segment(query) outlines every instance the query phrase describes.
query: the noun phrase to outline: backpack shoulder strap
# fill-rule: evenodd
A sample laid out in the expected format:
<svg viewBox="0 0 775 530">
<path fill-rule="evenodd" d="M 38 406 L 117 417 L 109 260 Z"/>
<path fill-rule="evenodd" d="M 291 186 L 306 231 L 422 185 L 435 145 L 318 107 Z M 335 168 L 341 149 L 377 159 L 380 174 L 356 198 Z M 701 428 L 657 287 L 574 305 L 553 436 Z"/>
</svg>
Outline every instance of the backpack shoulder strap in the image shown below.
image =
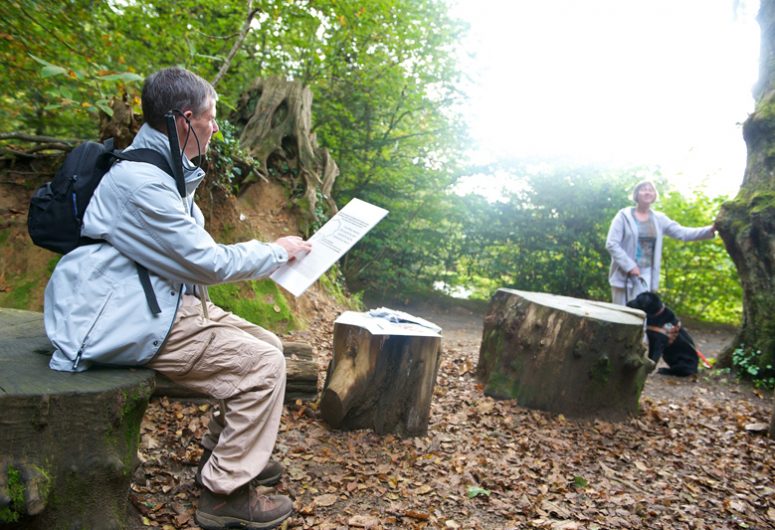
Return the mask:
<svg viewBox="0 0 775 530">
<path fill-rule="evenodd" d="M 175 176 L 172 168 L 166 157 L 156 150 L 145 148 L 138 148 L 126 152 L 112 151 L 111 156 L 120 160 L 132 161 L 149 163 L 161 169 L 171 176 L 175 179 L 177 189 L 181 197 L 185 197 L 186 193 L 184 180 Z"/>
<path fill-rule="evenodd" d="M 109 154 L 113 157 L 120 160 L 149 163 L 161 169 L 174 178 L 181 197 L 185 197 L 185 184 L 182 178 L 176 178 L 172 169 L 166 157 L 156 150 L 144 148 L 138 148 L 127 152 L 113 151 Z M 161 311 L 151 283 L 149 273 L 146 267 L 138 263 L 135 263 L 141 285 L 145 294 L 148 305 L 153 315 L 159 315 Z"/>
</svg>

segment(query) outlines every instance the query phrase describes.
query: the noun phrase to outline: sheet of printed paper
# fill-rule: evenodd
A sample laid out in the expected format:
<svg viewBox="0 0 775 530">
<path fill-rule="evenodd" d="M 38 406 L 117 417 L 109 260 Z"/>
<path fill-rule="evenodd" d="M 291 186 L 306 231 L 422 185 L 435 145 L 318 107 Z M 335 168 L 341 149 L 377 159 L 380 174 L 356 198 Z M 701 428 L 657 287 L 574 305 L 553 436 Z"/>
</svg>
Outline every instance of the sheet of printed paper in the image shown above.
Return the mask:
<svg viewBox="0 0 775 530">
<path fill-rule="evenodd" d="M 308 254 L 281 267 L 270 276 L 274 281 L 294 295 L 298 297 L 386 215 L 388 211 L 364 201 L 354 198 L 311 237 L 312 249 Z"/>
<path fill-rule="evenodd" d="M 373 335 L 423 336 L 428 337 L 440 337 L 441 328 L 432 329 L 428 327 L 411 322 L 392 322 L 383 318 L 375 317 L 371 316 L 367 313 L 348 311 L 344 311 L 334 322 L 357 326 L 366 329 Z"/>
</svg>

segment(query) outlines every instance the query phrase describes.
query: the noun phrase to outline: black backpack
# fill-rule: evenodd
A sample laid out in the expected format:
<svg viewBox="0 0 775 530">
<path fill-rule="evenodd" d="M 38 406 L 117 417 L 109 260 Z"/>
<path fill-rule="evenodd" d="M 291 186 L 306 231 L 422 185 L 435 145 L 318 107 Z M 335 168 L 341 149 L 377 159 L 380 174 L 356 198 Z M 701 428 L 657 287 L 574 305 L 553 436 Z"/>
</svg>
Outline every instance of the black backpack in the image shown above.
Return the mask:
<svg viewBox="0 0 775 530">
<path fill-rule="evenodd" d="M 161 169 L 174 178 L 181 197 L 185 196 L 185 185 L 180 171 L 180 177 L 176 178 L 168 161 L 160 152 L 150 149 L 136 149 L 126 152 L 115 150 L 112 138 L 103 143 L 93 142 L 84 142 L 68 153 L 63 164 L 55 175 L 54 179 L 38 188 L 30 200 L 28 216 L 28 232 L 33 242 L 37 245 L 61 254 L 65 254 L 82 245 L 100 242 L 80 235 L 84 212 L 98 184 L 116 160 L 124 160 L 150 163 Z M 157 315 L 160 311 L 146 269 L 138 264 L 138 272 L 151 310 Z"/>
<path fill-rule="evenodd" d="M 124 153 L 113 149 L 113 139 L 108 139 L 105 143 L 85 142 L 73 149 L 66 157 L 63 164 L 52 181 L 48 182 L 37 189 L 30 201 L 28 216 L 28 232 L 33 242 L 37 245 L 61 254 L 66 254 L 79 246 L 98 242 L 80 236 L 83 214 L 99 182 L 117 159 L 144 162 L 153 164 L 172 176 L 173 172 L 166 158 L 160 152 L 150 149 L 137 149 Z"/>
</svg>

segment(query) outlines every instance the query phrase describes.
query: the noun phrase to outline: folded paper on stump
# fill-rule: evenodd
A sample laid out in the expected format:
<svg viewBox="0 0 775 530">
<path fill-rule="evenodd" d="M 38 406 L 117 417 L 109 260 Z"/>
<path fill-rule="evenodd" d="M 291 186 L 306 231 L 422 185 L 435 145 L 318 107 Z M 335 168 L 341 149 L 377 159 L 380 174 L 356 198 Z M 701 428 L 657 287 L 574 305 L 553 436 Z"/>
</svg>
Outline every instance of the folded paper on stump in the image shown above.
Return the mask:
<svg viewBox="0 0 775 530">
<path fill-rule="evenodd" d="M 309 239 L 312 244 L 312 250 L 307 254 L 281 267 L 271 275 L 271 279 L 294 295 L 298 297 L 387 214 L 387 210 L 358 199 L 353 199 L 345 206 Z"/>
<path fill-rule="evenodd" d="M 442 328 L 424 319 L 400 312 L 402 316 L 399 320 L 385 317 L 380 311 L 394 311 L 382 307 L 378 310 L 373 310 L 365 313 L 361 312 L 345 311 L 336 319 L 335 323 L 352 325 L 366 329 L 373 335 L 408 336 L 441 337 Z"/>
</svg>

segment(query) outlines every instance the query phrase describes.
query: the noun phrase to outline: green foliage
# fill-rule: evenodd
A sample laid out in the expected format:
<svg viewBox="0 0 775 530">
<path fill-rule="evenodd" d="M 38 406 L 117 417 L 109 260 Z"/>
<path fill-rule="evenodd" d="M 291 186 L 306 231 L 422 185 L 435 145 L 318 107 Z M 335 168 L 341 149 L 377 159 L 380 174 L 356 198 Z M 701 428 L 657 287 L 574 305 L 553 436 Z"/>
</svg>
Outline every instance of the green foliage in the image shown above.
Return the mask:
<svg viewBox="0 0 775 530">
<path fill-rule="evenodd" d="M 663 245 L 662 274 L 660 290 L 666 301 L 677 314 L 707 321 L 735 324 L 739 323 L 742 315 L 742 292 L 736 269 L 724 246 L 723 241 L 718 237 L 707 241 L 685 242 L 666 237 Z M 723 196 L 711 198 L 699 192 L 688 197 L 676 191 L 662 192 L 657 208 L 684 226 L 695 227 L 707 226 L 713 223 L 721 205 L 727 198 Z"/>
<path fill-rule="evenodd" d="M 238 194 L 242 187 L 256 180 L 257 171 L 259 164 L 240 145 L 237 132 L 232 124 L 227 120 L 219 120 L 220 131 L 214 135 L 208 155 L 208 175 L 215 176 L 213 183 L 226 189 L 233 194 Z"/>
<path fill-rule="evenodd" d="M 31 296 L 33 291 L 38 284 L 38 280 L 30 279 L 23 276 L 8 279 L 11 288 L 4 292 L 0 292 L 0 307 L 6 307 L 18 309 L 29 309 L 31 305 Z"/>
<path fill-rule="evenodd" d="M 515 165 L 501 181 L 510 184 L 502 190 L 500 200 L 493 201 L 474 193 L 461 197 L 458 218 L 463 234 L 459 250 L 460 255 L 454 275 L 448 276 L 450 283 L 469 287 L 477 298 L 488 299 L 498 287 L 509 287 L 523 290 L 547 292 L 583 298 L 608 299 L 610 295 L 606 271 L 610 258 L 605 248 L 605 238 L 609 224 L 615 213 L 626 200 L 626 193 L 633 175 L 587 168 L 558 168 L 546 169 Z"/>
<path fill-rule="evenodd" d="M 477 195 L 460 196 L 450 191 L 463 169 L 459 166 L 465 138 L 461 121 L 455 46 L 465 28 L 450 17 L 444 0 L 329 0 L 315 1 L 255 0 L 251 29 L 231 60 L 227 75 L 218 81 L 219 115 L 224 118 L 236 107 L 240 96 L 258 77 L 277 76 L 300 79 L 314 92 L 313 127 L 319 144 L 327 148 L 341 170 L 333 192 L 339 206 L 356 197 L 389 209 L 389 215 L 344 257 L 340 268 L 351 290 L 398 297 L 401 293 L 430 291 L 437 282 L 470 290 L 477 299 L 487 299 L 499 286 L 607 300 L 611 294 L 606 279 L 610 258 L 603 247 L 610 220 L 619 208 L 630 203 L 629 188 L 644 176 L 641 171 L 614 171 L 595 168 L 529 166 L 526 162 L 509 164 L 507 178 L 514 183 L 495 203 Z M 11 130 L 67 137 L 95 137 L 96 113 L 112 97 L 125 97 L 137 107 L 141 78 L 163 66 L 182 65 L 213 81 L 224 64 L 248 16 L 244 0 L 201 0 L 112 2 L 12 0 L 0 3 L 0 16 L 7 24 L 0 42 L 0 59 L 6 67 L 0 72 L 5 90 L 0 97 L 0 123 Z M 719 240 L 703 244 L 667 241 L 664 249 L 662 290 L 678 314 L 726 322 L 739 320 L 741 295 L 734 270 Z M 253 161 L 239 149 L 238 132 L 222 119 L 222 133 L 214 139 L 211 160 L 221 185 L 236 192 L 252 178 Z M 663 198 L 659 208 L 685 226 L 700 226 L 711 222 L 721 200 L 670 193 L 662 183 Z M 234 286 L 223 286 L 223 299 L 236 306 L 243 294 L 259 298 L 254 284 L 239 296 Z M 335 293 L 340 279 L 325 278 Z M 243 308 L 258 320 L 260 310 Z M 306 233 L 316 230 L 316 223 L 302 228 Z M 277 317 L 274 309 L 259 318 Z M 288 190 L 292 200 L 300 190 Z"/>
<path fill-rule="evenodd" d="M 108 2 L 89 2 L 82 0 L 72 0 L 65 2 L 41 2 L 34 0 L 12 0 L 0 3 L 0 19 L 4 20 L 3 39 L 0 39 L 0 61 L 4 66 L 2 76 L 4 89 L 0 101 L 0 122 L 10 129 L 53 136 L 76 137 L 94 136 L 98 122 L 95 118 L 99 109 L 111 114 L 107 104 L 110 97 L 136 92 L 141 76 L 123 60 L 119 39 L 110 32 L 108 21 L 115 14 Z"/>
<path fill-rule="evenodd" d="M 734 370 L 740 377 L 752 381 L 755 387 L 770 390 L 775 389 L 775 368 L 770 359 L 766 359 L 759 350 L 755 350 L 741 345 L 732 353 L 732 365 Z"/>
<path fill-rule="evenodd" d="M 686 196 L 669 189 L 666 183 L 643 169 L 617 170 L 589 167 L 567 167 L 515 162 L 506 170 L 489 169 L 488 179 L 495 180 L 493 175 L 499 175 L 502 188 L 497 194 L 489 188 L 487 198 L 477 194 L 469 194 L 458 198 L 454 214 L 446 219 L 447 225 L 457 225 L 460 231 L 443 245 L 434 247 L 434 251 L 450 251 L 452 267 L 436 273 L 448 286 L 466 288 L 473 298 L 487 300 L 497 288 L 506 287 L 608 301 L 611 292 L 607 280 L 610 257 L 604 246 L 611 220 L 621 207 L 631 204 L 630 191 L 634 184 L 648 175 L 664 190 L 658 208 L 684 226 L 706 226 L 712 223 L 724 197 L 710 198 L 701 193 Z M 678 314 L 700 320 L 728 323 L 739 323 L 742 296 L 735 268 L 720 239 L 700 242 L 686 242 L 665 238 L 663 253 L 661 294 Z"/>
<path fill-rule="evenodd" d="M 455 48 L 464 26 L 450 18 L 444 0 L 375 0 L 368 2 L 329 0 L 313 3 L 257 0 L 251 30 L 233 58 L 226 76 L 218 83 L 220 116 L 226 116 L 255 78 L 275 75 L 302 80 L 314 93 L 313 127 L 319 143 L 329 149 L 341 170 L 333 191 L 339 206 L 356 197 L 387 208 L 392 214 L 349 253 L 341 268 L 354 289 L 394 290 L 408 285 L 432 286 L 432 271 L 450 267 L 451 251 L 438 256 L 427 243 L 447 241 L 458 227 L 447 222 L 450 202 L 437 203 L 441 193 L 454 179 L 463 142 L 460 118 L 452 108 L 462 99 L 456 88 L 459 76 Z M 145 76 L 161 67 L 180 64 L 211 80 L 222 67 L 247 17 L 244 2 L 236 0 L 204 1 L 94 3 L 72 0 L 66 8 L 24 0 L 15 0 L 0 7 L 0 17 L 15 21 L 0 49 L 5 64 L 24 66 L 1 73 L 14 88 L 0 103 L 0 110 L 15 119 L 3 121 L 13 128 L 55 135 L 93 137 L 96 123 L 84 112 L 62 112 L 63 101 L 92 108 L 104 98 L 103 83 L 122 82 L 115 90 L 136 102 L 138 86 L 115 73 L 128 72 Z M 225 174 L 235 176 L 223 185 L 241 184 L 245 167 L 235 164 L 228 127 L 224 129 L 223 144 L 216 140 L 213 160 L 223 149 Z"/>
</svg>

